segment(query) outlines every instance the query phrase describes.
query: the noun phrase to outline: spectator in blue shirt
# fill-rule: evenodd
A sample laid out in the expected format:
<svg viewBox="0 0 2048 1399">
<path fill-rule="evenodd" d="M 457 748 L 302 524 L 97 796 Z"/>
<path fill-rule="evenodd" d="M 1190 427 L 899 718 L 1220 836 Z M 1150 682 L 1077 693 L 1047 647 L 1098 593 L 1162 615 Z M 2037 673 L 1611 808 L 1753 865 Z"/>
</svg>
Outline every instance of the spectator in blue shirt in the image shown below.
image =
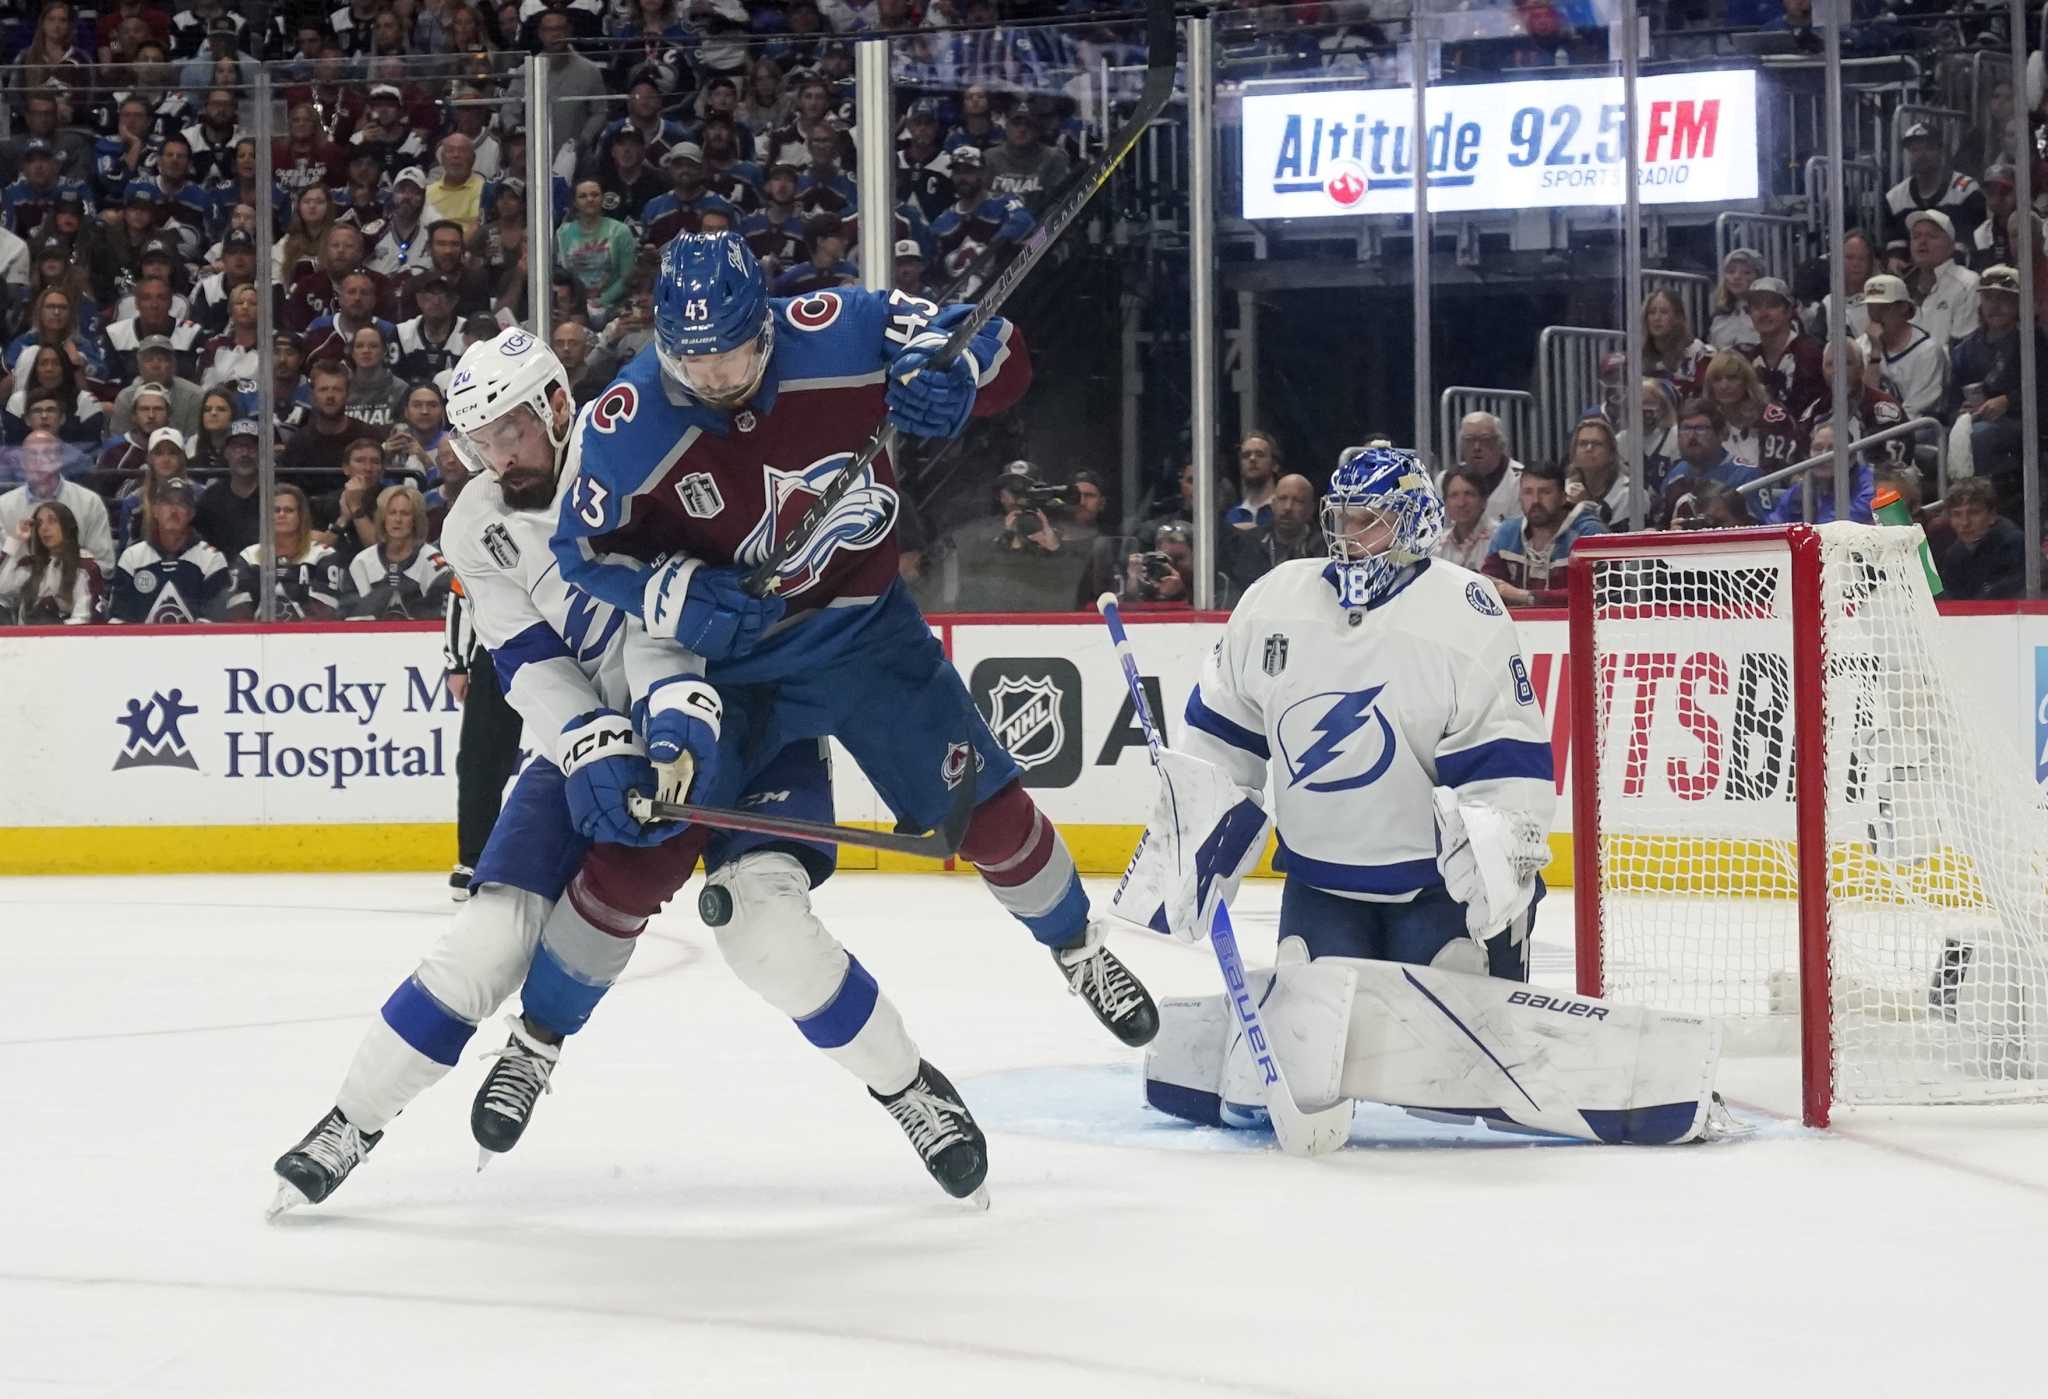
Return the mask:
<svg viewBox="0 0 2048 1399">
<path fill-rule="evenodd" d="M 1565 473 L 1555 463 L 1525 465 L 1519 484 L 1520 516 L 1504 520 L 1497 528 L 1481 572 L 1495 579 L 1501 598 L 1511 606 L 1556 605 L 1562 600 L 1565 564 L 1574 542 L 1585 535 L 1606 532 L 1591 501 L 1567 503 Z"/>
<path fill-rule="evenodd" d="M 1658 529 L 1695 527 L 1704 508 L 1699 488 L 1709 485 L 1731 490 L 1758 478 L 1758 469 L 1733 459 L 1725 445 L 1727 426 L 1718 406 L 1712 400 L 1693 398 L 1681 405 L 1676 422 L 1677 458 L 1672 461 L 1659 496 L 1652 506 L 1650 525 Z"/>
<path fill-rule="evenodd" d="M 1840 518 L 1835 493 L 1835 473 L 1831 462 L 1823 462 L 1810 470 L 1807 476 L 1813 487 L 1813 523 L 1828 523 Z M 1875 487 L 1872 470 L 1868 463 L 1859 459 L 1851 459 L 1851 496 L 1847 518 L 1855 523 L 1873 524 L 1872 501 Z M 1804 491 L 1796 480 L 1780 497 L 1767 517 L 1767 523 L 1783 524 L 1805 520 Z M 1835 446 L 1833 424 L 1823 423 L 1815 428 L 1811 438 L 1809 456 L 1830 454 Z"/>
</svg>

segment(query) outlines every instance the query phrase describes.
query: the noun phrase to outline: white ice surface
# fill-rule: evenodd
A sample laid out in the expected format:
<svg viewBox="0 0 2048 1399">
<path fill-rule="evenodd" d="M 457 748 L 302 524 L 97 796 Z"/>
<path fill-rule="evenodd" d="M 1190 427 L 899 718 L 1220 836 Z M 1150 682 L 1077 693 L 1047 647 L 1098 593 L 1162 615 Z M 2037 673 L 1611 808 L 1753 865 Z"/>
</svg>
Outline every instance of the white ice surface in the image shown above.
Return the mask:
<svg viewBox="0 0 2048 1399">
<path fill-rule="evenodd" d="M 1783 1062 L 1730 1061 L 1723 1082 L 1761 1129 L 1744 1141 L 1666 1150 L 1538 1145 L 1361 1110 L 1350 1151 L 1304 1164 L 1237 1135 L 1180 1127 L 1142 1109 L 1132 1066 L 972 880 L 848 874 L 820 892 L 823 915 L 897 1000 L 927 1055 L 956 1079 L 990 1132 L 992 1212 L 978 1216 L 943 1198 L 866 1093 L 732 980 L 688 906 L 656 921 L 627 976 L 567 1055 L 525 1144 L 479 1176 L 466 1124 L 481 1051 L 504 1041 L 494 1024 L 449 1079 L 417 1103 L 331 1203 L 265 1225 L 271 1162 L 324 1112 L 365 1022 L 449 916 L 436 880 L 420 876 L 0 880 L 0 1396 L 800 1396 L 1499 1395 L 2033 1395 L 2047 1392 L 2048 1109 L 1854 1111 L 1827 1135 L 1797 1127 L 1795 1078 Z M 1157 993 L 1199 993 L 1216 983 L 1208 953 L 1131 935 L 1119 946 Z M 1551 899 L 1539 931 L 1537 979 L 1569 980 L 1568 898 Z M 1252 882 L 1239 904 L 1247 954 L 1269 958 L 1277 885 Z"/>
</svg>

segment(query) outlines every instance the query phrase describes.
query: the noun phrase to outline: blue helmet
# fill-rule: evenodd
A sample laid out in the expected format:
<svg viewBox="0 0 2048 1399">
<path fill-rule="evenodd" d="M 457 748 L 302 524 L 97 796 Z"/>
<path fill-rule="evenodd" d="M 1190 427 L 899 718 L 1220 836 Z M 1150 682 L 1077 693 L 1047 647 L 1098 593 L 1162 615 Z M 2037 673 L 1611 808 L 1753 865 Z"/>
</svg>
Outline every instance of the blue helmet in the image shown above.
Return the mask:
<svg viewBox="0 0 2048 1399">
<path fill-rule="evenodd" d="M 745 242 L 732 232 L 679 234 L 664 249 L 654 291 L 654 314 L 657 354 L 665 371 L 695 396 L 714 407 L 735 407 L 749 398 L 764 375 L 772 348 L 774 320 L 762 271 Z"/>
<path fill-rule="evenodd" d="M 1445 523 L 1444 505 L 1415 453 L 1386 445 L 1347 450 L 1333 475 L 1322 505 L 1323 526 L 1331 557 L 1348 578 L 1339 582 L 1346 603 L 1366 603 L 1378 597 L 1404 569 L 1429 555 L 1443 534 Z"/>
</svg>

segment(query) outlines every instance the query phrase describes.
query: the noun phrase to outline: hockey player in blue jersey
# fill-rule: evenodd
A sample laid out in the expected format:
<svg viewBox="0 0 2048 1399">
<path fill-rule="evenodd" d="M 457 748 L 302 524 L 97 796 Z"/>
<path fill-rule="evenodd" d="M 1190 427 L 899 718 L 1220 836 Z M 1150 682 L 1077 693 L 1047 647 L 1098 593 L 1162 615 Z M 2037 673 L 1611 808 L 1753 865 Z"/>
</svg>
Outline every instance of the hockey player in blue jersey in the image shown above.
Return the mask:
<svg viewBox="0 0 2048 1399">
<path fill-rule="evenodd" d="M 720 743 L 726 772 L 743 771 L 746 755 L 805 737 L 838 737 L 898 818 L 926 830 L 940 825 L 971 762 L 977 773 L 976 806 L 959 849 L 999 902 L 1048 948 L 1072 991 L 1127 1045 L 1145 1044 L 1158 1027 L 1152 998 L 1106 946 L 1066 846 L 1021 785 L 1017 764 L 993 737 L 897 574 L 895 474 L 885 452 L 778 574 L 770 597 L 754 598 L 740 585 L 743 571 L 765 559 L 887 414 L 903 432 L 931 438 L 958 434 L 972 414 L 999 411 L 1022 395 L 1030 370 L 1017 329 L 996 318 L 949 369 L 928 364 L 966 308 L 848 287 L 785 300 L 768 297 L 756 259 L 735 234 L 682 235 L 665 248 L 656 291 L 657 338 L 585 412 L 572 439 L 554 546 L 564 577 L 694 653 L 692 672 L 732 699 Z M 729 783 L 695 792 L 697 803 L 728 806 L 738 794 Z M 739 695 L 771 695 L 734 722 Z"/>
<path fill-rule="evenodd" d="M 1333 475 L 1322 511 L 1330 558 L 1280 563 L 1241 598 L 1188 701 L 1180 749 L 1163 753 L 1161 800 L 1112 906 L 1122 917 L 1189 938 L 1202 937 L 1214 901 L 1225 900 L 1266 847 L 1268 784 L 1285 878 L 1279 920 L 1281 968 L 1258 976 L 1263 1014 L 1293 1097 L 1305 1112 L 1360 1098 L 1437 1111 L 1464 1111 L 1596 1141 L 1684 1141 L 1709 1129 L 1718 1034 L 1698 1019 L 1527 992 L 1528 942 L 1555 802 L 1553 756 L 1516 632 L 1490 580 L 1430 555 L 1446 524 L 1442 503 L 1412 452 L 1372 446 L 1346 457 Z M 1251 1125 L 1261 1092 L 1221 996 L 1206 1002 L 1176 1002 L 1146 1065 L 1148 1099 L 1163 1110 L 1210 1124 Z"/>
<path fill-rule="evenodd" d="M 441 541 L 531 749 L 473 874 L 472 892 L 447 933 L 390 996 L 362 1039 L 331 1110 L 274 1166 L 280 1181 L 274 1210 L 325 1200 L 367 1155 L 402 1109 L 452 1068 L 479 1023 L 517 989 L 523 1006 L 473 1105 L 472 1130 L 487 1153 L 516 1144 L 551 1079 L 565 1040 L 582 1027 L 625 967 L 648 916 L 689 877 L 702 852 L 708 889 L 699 907 L 738 979 L 794 1021 L 802 1035 L 862 1081 L 904 1132 L 939 1185 L 955 1196 L 977 1195 L 986 1172 L 986 1142 L 942 1074 L 922 1059 L 891 1001 L 810 910 L 810 891 L 833 871 L 832 847 L 690 826 L 641 824 L 628 807 L 632 793 L 683 797 L 689 782 L 664 792 L 626 712 L 635 708 L 656 750 L 696 759 L 699 781 L 717 783 L 719 703 L 702 682 L 673 679 L 675 642 L 654 640 L 616 609 L 563 582 L 548 553 L 553 503 L 572 416 L 568 374 L 554 354 L 525 332 L 511 330 L 468 348 L 451 382 L 450 417 L 458 451 L 477 473 L 449 515 Z M 823 744 L 812 738 L 749 761 L 732 784 L 749 809 L 829 822 L 832 804 Z M 643 674 L 661 680 L 649 694 L 634 683 Z"/>
</svg>

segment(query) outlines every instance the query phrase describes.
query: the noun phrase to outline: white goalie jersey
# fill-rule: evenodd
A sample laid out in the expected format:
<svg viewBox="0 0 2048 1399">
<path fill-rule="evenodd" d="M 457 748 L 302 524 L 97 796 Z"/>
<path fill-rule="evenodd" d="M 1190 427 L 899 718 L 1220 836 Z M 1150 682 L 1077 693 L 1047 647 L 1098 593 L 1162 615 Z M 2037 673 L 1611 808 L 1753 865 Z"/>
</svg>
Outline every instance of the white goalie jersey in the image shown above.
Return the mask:
<svg viewBox="0 0 2048 1399">
<path fill-rule="evenodd" d="M 549 545 L 556 514 L 553 505 L 525 512 L 506 505 L 496 479 L 480 475 L 467 484 L 445 521 L 440 546 L 467 599 L 476 636 L 490 652 L 507 699 L 527 725 L 522 746 L 558 760 L 557 744 L 566 723 L 599 707 L 629 713 L 632 699 L 656 678 L 701 671 L 701 662 L 677 643 L 655 640 L 620 610 L 563 581 Z"/>
<path fill-rule="evenodd" d="M 1189 701 L 1180 749 L 1222 767 L 1241 788 L 1255 791 L 1267 785 L 1288 875 L 1339 896 L 1401 902 L 1440 884 L 1436 788 L 1450 789 L 1461 806 L 1490 808 L 1515 828 L 1525 849 L 1547 840 L 1556 805 L 1552 753 L 1517 634 L 1490 582 L 1469 570 L 1435 559 L 1371 607 L 1345 606 L 1320 559 L 1282 563 L 1253 586 L 1238 604 Z"/>
</svg>

